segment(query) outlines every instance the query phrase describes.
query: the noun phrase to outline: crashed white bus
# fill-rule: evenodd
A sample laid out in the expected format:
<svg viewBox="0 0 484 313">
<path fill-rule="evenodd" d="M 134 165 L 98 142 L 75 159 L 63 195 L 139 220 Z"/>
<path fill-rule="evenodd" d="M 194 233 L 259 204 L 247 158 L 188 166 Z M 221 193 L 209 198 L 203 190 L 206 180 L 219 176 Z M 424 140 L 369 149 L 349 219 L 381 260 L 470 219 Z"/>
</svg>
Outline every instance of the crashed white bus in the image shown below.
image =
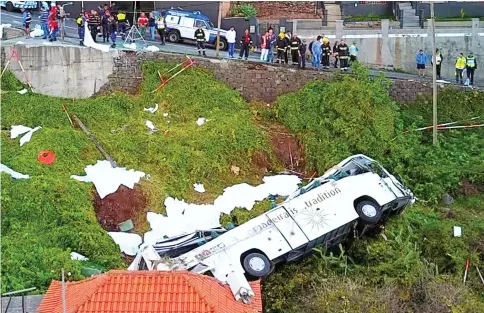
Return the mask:
<svg viewBox="0 0 484 313">
<path fill-rule="evenodd" d="M 143 244 L 129 270 L 145 269 L 152 270 L 189 270 L 199 273 L 210 271 L 220 281 L 229 285 L 237 301 L 251 302 L 253 294 L 245 275 L 252 277 L 263 277 L 271 273 L 276 263 L 284 261 L 294 261 L 309 253 L 317 246 L 333 246 L 343 241 L 355 229 L 364 230 L 375 225 L 388 216 L 401 213 L 406 207 L 414 203 L 415 199 L 411 191 L 407 188 L 377 162 L 363 155 L 355 155 L 344 160 L 321 176 L 296 192 L 276 207 L 257 217 L 228 231 L 218 229 L 213 231 L 202 231 L 161 241 L 153 246 Z M 192 245 L 200 239 L 204 239 L 203 244 Z M 189 249 L 187 243 L 193 243 Z"/>
</svg>

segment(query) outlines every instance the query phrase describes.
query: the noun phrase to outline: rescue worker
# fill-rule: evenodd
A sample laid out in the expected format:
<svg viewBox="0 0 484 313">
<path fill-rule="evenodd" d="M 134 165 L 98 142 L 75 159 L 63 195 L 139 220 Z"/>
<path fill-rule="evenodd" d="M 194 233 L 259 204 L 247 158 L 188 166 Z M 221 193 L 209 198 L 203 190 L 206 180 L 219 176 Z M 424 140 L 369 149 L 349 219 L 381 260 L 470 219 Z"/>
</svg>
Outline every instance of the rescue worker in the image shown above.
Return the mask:
<svg viewBox="0 0 484 313">
<path fill-rule="evenodd" d="M 242 37 L 240 43 L 241 47 L 239 57 L 239 59 L 242 59 L 243 54 L 245 53 L 245 60 L 248 60 L 249 50 L 252 44 L 253 43 L 248 29 L 245 29 L 244 35 Z"/>
<path fill-rule="evenodd" d="M 165 31 L 167 24 L 166 26 L 166 21 L 162 15 L 161 16 L 161 13 L 156 22 L 157 31 L 160 37 L 161 41 L 161 45 L 165 45 Z M 198 44 L 198 39 L 197 42 Z M 203 33 L 203 30 L 202 31 Z"/>
<path fill-rule="evenodd" d="M 301 44 L 301 40 L 298 38 L 296 34 L 293 34 L 290 44 L 290 48 L 292 59 L 292 65 L 298 65 L 299 63 L 299 56 L 300 54 L 299 49 Z"/>
<path fill-rule="evenodd" d="M 335 43 L 333 47 L 333 55 L 335 59 L 334 66 L 334 68 L 337 68 L 338 67 L 338 63 L 339 55 L 338 48 L 339 44 L 338 41 L 335 41 Z"/>
<path fill-rule="evenodd" d="M 455 66 L 456 69 L 455 74 L 456 84 L 463 84 L 463 72 L 466 67 L 467 60 L 466 59 L 462 51 L 456 61 Z"/>
<path fill-rule="evenodd" d="M 148 24 L 148 19 L 145 14 L 145 13 L 142 12 L 140 15 L 140 17 L 138 19 L 138 26 L 141 36 L 144 38 L 146 34 L 146 28 Z"/>
<path fill-rule="evenodd" d="M 47 8 L 43 6 L 40 7 L 41 11 L 39 17 L 39 19 L 42 31 L 43 31 L 43 35 L 42 39 L 47 39 L 47 38 L 49 35 L 48 21 L 49 17 L 49 12 Z"/>
<path fill-rule="evenodd" d="M 78 27 L 78 36 L 79 34 L 80 45 L 83 46 L 84 36 L 84 24 L 86 20 L 86 19 L 83 13 L 81 12 L 76 20 L 76 23 Z"/>
<path fill-rule="evenodd" d="M 94 42 L 97 42 L 97 34 L 100 27 L 101 21 L 99 16 L 96 10 L 91 10 L 91 15 L 88 22 L 88 26 L 90 30 L 91 35 Z"/>
<path fill-rule="evenodd" d="M 22 14 L 22 23 L 24 27 L 26 33 L 26 37 L 27 39 L 31 37 L 29 35 L 30 33 L 30 24 L 32 20 L 32 16 L 29 10 L 27 9 L 22 8 L 21 10 Z"/>
<path fill-rule="evenodd" d="M 116 39 L 117 31 L 118 27 L 117 22 L 113 16 L 106 13 L 110 11 L 105 11 L 105 14 L 108 15 L 108 20 L 109 24 L 108 25 L 108 29 L 110 37 L 112 43 L 111 48 L 116 48 Z"/>
<path fill-rule="evenodd" d="M 282 32 L 280 32 L 276 40 L 277 52 L 277 58 L 276 63 L 284 63 L 284 56 L 287 45 L 287 41 L 285 39 L 285 34 Z"/>
<path fill-rule="evenodd" d="M 284 59 L 286 64 L 288 65 L 288 54 L 290 53 L 291 35 L 289 32 L 287 32 L 284 39 L 286 42 L 286 49 L 284 53 Z"/>
<path fill-rule="evenodd" d="M 350 60 L 351 62 L 355 62 L 357 61 L 357 57 L 359 50 L 357 46 L 355 40 L 350 47 L 349 50 L 350 56 Z"/>
<path fill-rule="evenodd" d="M 299 68 L 301 69 L 305 69 L 306 59 L 306 54 L 307 48 L 306 41 L 304 38 L 301 44 L 300 44 L 298 49 L 299 63 Z"/>
<path fill-rule="evenodd" d="M 344 39 L 343 39 L 338 46 L 338 54 L 340 61 L 340 69 L 346 71 L 348 70 L 348 67 L 349 49 Z"/>
<path fill-rule="evenodd" d="M 319 69 L 320 65 L 321 56 L 322 50 L 321 51 L 322 45 L 322 37 L 318 35 L 316 39 L 317 40 L 313 42 L 312 47 L 312 64 L 313 68 L 318 69 Z"/>
<path fill-rule="evenodd" d="M 101 20 L 101 30 L 103 39 L 103 43 L 108 42 L 109 42 L 110 32 L 110 21 L 109 19 L 111 15 L 110 14 L 109 10 L 105 10 L 103 16 L 102 14 L 100 18 Z"/>
<path fill-rule="evenodd" d="M 469 80 L 469 84 L 472 85 L 473 85 L 474 75 L 474 73 L 477 68 L 477 62 L 474 56 L 473 57 L 473 52 L 470 52 L 468 57 L 466 59 L 466 67 L 467 77 Z"/>
<path fill-rule="evenodd" d="M 322 52 L 322 64 L 323 68 L 328 69 L 329 69 L 330 65 L 331 47 L 329 40 L 327 37 L 324 37 L 323 39 Z"/>
<path fill-rule="evenodd" d="M 443 60 L 443 58 L 440 52 L 439 53 L 439 49 L 436 49 L 436 52 L 434 57 L 436 61 L 436 69 L 437 79 L 441 80 L 441 64 Z M 433 66 L 433 62 L 431 59 L 431 63 Z"/>
<path fill-rule="evenodd" d="M 118 26 L 118 30 L 122 37 L 123 42 L 125 40 L 126 26 L 126 14 L 122 11 L 120 11 L 117 15 Z"/>
<path fill-rule="evenodd" d="M 197 44 L 197 50 L 199 55 L 201 54 L 201 50 L 203 52 L 203 56 L 206 56 L 205 49 L 205 42 L 206 40 L 205 33 L 202 28 L 202 26 L 203 25 L 199 24 L 198 28 L 195 32 L 195 36 Z"/>
</svg>

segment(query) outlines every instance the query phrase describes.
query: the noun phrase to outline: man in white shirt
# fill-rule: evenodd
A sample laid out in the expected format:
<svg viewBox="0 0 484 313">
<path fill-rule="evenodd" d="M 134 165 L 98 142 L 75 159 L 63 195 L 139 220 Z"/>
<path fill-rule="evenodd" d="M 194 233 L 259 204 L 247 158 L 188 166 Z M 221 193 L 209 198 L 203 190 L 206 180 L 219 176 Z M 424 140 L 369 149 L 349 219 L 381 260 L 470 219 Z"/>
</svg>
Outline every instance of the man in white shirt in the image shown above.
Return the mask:
<svg viewBox="0 0 484 313">
<path fill-rule="evenodd" d="M 232 26 L 228 32 L 227 31 L 226 37 L 228 45 L 228 50 L 229 56 L 230 58 L 234 58 L 235 45 L 236 39 L 236 32 L 233 26 Z"/>
</svg>

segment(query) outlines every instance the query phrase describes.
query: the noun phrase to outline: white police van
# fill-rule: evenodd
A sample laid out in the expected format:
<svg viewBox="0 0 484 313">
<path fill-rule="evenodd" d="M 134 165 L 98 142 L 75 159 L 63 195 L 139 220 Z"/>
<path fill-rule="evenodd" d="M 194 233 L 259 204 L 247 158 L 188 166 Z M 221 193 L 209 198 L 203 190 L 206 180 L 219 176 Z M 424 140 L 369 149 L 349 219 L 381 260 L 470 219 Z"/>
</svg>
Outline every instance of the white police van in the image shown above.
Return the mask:
<svg viewBox="0 0 484 313">
<path fill-rule="evenodd" d="M 176 9 L 171 9 L 162 12 L 163 15 L 167 24 L 167 37 L 169 42 L 179 42 L 185 40 L 195 40 L 195 32 L 201 24 L 206 36 L 206 43 L 210 45 L 216 45 L 218 29 L 215 27 L 207 16 L 198 11 L 188 11 Z M 222 50 L 227 50 L 228 46 L 226 36 L 227 31 L 220 29 L 220 44 L 219 48 Z"/>
<path fill-rule="evenodd" d="M 0 7 L 2 8 L 6 8 L 7 11 L 12 11 L 15 9 L 23 9 L 21 8 L 30 9 L 36 9 L 38 6 L 38 1 L 0 1 Z"/>
</svg>

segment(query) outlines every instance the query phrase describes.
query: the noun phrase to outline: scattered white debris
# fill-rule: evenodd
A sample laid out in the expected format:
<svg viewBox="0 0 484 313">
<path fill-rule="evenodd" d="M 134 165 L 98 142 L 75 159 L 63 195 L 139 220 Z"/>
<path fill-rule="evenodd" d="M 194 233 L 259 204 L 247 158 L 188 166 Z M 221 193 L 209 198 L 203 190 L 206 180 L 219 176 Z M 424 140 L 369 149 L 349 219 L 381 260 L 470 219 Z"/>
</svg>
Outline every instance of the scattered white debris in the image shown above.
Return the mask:
<svg viewBox="0 0 484 313">
<path fill-rule="evenodd" d="M 120 185 L 123 185 L 133 190 L 135 184 L 138 183 L 141 178 L 145 176 L 145 172 L 130 170 L 126 170 L 126 168 L 117 167 L 113 168 L 109 161 L 103 160 L 104 161 L 99 161 L 94 165 L 89 165 L 85 167 L 86 176 L 71 175 L 70 177 L 82 182 L 92 182 L 94 185 L 101 199 L 108 195 L 117 191 Z"/>
<path fill-rule="evenodd" d="M 22 174 L 13 170 L 7 166 L 3 164 L 0 164 L 0 172 L 4 172 L 12 176 L 13 178 L 18 179 L 28 179 L 31 177 L 28 175 Z"/>
<path fill-rule="evenodd" d="M 139 249 L 139 247 L 142 242 L 142 238 L 137 234 L 132 233 L 116 232 L 108 232 L 108 233 L 112 238 L 116 244 L 118 244 L 122 252 L 128 255 L 132 256 L 136 255 Z"/>
<path fill-rule="evenodd" d="M 31 138 L 33 133 L 42 128 L 43 127 L 38 126 L 33 129 L 32 128 L 21 125 L 12 125 L 11 128 L 11 139 L 17 138 L 20 135 L 24 134 L 20 140 L 20 146 L 22 146 L 27 142 L 29 142 Z"/>
<path fill-rule="evenodd" d="M 22 95 L 27 93 L 28 91 L 28 90 L 24 88 L 23 90 L 18 91 L 16 92 Z"/>
<path fill-rule="evenodd" d="M 168 117 L 169 113 L 163 113 L 163 117 Z"/>
<path fill-rule="evenodd" d="M 204 193 L 205 191 L 203 184 L 198 183 L 194 183 L 196 184 L 193 184 L 194 190 L 200 193 Z"/>
<path fill-rule="evenodd" d="M 157 103 L 155 103 L 155 106 L 150 108 L 144 108 L 144 111 L 152 113 L 154 113 L 158 110 L 158 106 L 159 107 Z"/>
<path fill-rule="evenodd" d="M 147 120 L 145 124 L 150 130 L 150 131 L 154 131 L 153 132 L 158 130 L 151 121 Z"/>
<path fill-rule="evenodd" d="M 30 33 L 30 37 L 34 38 L 35 37 L 39 37 L 44 35 L 44 33 L 40 26 L 41 25 L 36 25 L 34 29 Z"/>
<path fill-rule="evenodd" d="M 240 172 L 240 168 L 238 166 L 232 165 L 231 167 L 231 171 L 236 175 L 238 175 Z"/>
<path fill-rule="evenodd" d="M 42 42 L 43 45 L 48 45 L 52 46 L 53 44 L 54 43 L 47 41 Z"/>
<path fill-rule="evenodd" d="M 451 82 L 450 81 L 442 80 L 436 80 L 437 84 L 438 83 L 450 84 Z"/>
<path fill-rule="evenodd" d="M 160 50 L 159 48 L 153 45 L 149 46 L 148 46 L 143 49 L 144 50 L 152 52 L 159 52 Z"/>
<path fill-rule="evenodd" d="M 454 237 L 461 237 L 462 235 L 462 228 L 458 226 L 455 226 L 453 227 Z"/>
<path fill-rule="evenodd" d="M 85 261 L 89 260 L 88 258 L 76 252 L 72 252 L 70 253 L 71 259 L 72 260 Z"/>
<path fill-rule="evenodd" d="M 209 229 L 221 226 L 219 221 L 221 213 L 229 214 L 234 208 L 245 208 L 250 211 L 257 201 L 262 201 L 270 195 L 288 196 L 296 191 L 301 181 L 300 178 L 294 175 L 278 175 L 265 177 L 263 178 L 264 183 L 257 186 L 252 186 L 245 183 L 235 185 L 225 188 L 224 193 L 215 200 L 213 204 L 189 204 L 182 200 L 175 199 L 171 197 L 166 198 L 164 204 L 167 212 L 167 216 L 151 212 L 147 212 L 147 219 L 150 224 L 151 230 L 144 235 L 144 242 L 152 244 L 166 236 L 170 237 L 186 233 L 190 233 L 202 229 Z"/>
<path fill-rule="evenodd" d="M 130 49 L 136 50 L 137 47 L 135 43 L 130 43 L 128 44 L 123 44 L 124 47 Z"/>
<path fill-rule="evenodd" d="M 22 41 L 18 41 L 17 43 L 16 41 L 16 45 L 22 45 L 26 43 Z"/>
<path fill-rule="evenodd" d="M 84 23 L 84 40 L 83 42 L 86 47 L 91 47 L 91 48 L 99 50 L 103 52 L 109 52 L 110 46 L 101 44 L 95 43 L 88 28 L 88 23 Z"/>
<path fill-rule="evenodd" d="M 207 120 L 204 118 L 198 118 L 198 120 L 196 122 L 198 126 L 202 126 Z"/>
</svg>

